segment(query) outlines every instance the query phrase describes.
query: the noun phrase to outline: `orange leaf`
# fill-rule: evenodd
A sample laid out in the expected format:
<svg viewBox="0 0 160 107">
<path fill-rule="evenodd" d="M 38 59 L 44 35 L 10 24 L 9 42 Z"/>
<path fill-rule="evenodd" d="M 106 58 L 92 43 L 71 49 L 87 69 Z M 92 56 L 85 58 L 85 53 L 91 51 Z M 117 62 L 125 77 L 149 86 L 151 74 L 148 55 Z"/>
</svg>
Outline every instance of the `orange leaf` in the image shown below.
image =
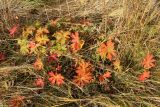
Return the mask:
<svg viewBox="0 0 160 107">
<path fill-rule="evenodd" d="M 139 81 L 143 82 L 144 81 L 150 77 L 150 71 L 144 71 L 141 75 L 140 73 L 138 80 L 139 78 Z"/>
<path fill-rule="evenodd" d="M 59 86 L 63 84 L 64 82 L 64 77 L 60 74 L 55 73 L 51 72 L 47 73 L 49 74 L 50 78 L 48 79 L 52 85 L 57 84 Z"/>
<path fill-rule="evenodd" d="M 73 82 L 77 85 L 81 87 L 82 87 L 87 84 L 89 84 L 92 80 L 93 78 L 91 73 L 89 72 L 82 72 L 78 74 L 79 75 L 74 76 L 74 78 Z"/>
<path fill-rule="evenodd" d="M 42 59 L 37 58 L 35 62 L 34 61 L 34 66 L 35 70 L 42 70 L 43 68 L 43 64 L 41 60 Z"/>
<path fill-rule="evenodd" d="M 90 83 L 93 79 L 92 73 L 91 73 L 92 71 L 92 67 L 90 63 L 89 62 L 81 61 L 81 62 L 77 68 L 76 72 L 77 74 L 78 75 L 74 76 L 74 78 L 73 82 L 79 86 L 82 87 L 85 85 Z"/>
<path fill-rule="evenodd" d="M 98 54 L 100 55 L 102 59 L 105 59 L 106 57 L 107 51 L 107 47 L 105 43 L 102 43 L 97 50 Z"/>
<path fill-rule="evenodd" d="M 79 39 L 79 33 L 77 32 L 73 33 L 71 35 L 72 41 L 71 39 L 72 45 L 71 43 L 71 48 L 73 52 L 76 52 L 81 49 L 84 43 L 84 41 Z"/>
<path fill-rule="evenodd" d="M 77 67 L 76 73 L 81 74 L 79 73 L 86 72 L 92 72 L 92 65 L 88 62 L 82 61 L 78 64 L 80 65 Z"/>
<path fill-rule="evenodd" d="M 143 58 L 142 65 L 145 69 L 149 69 L 155 66 L 155 61 L 157 60 L 153 59 L 153 55 L 151 54 L 147 54 L 147 55 L 144 59 Z"/>
<path fill-rule="evenodd" d="M 59 20 L 58 18 L 54 20 L 51 20 L 50 24 L 52 25 L 50 26 L 54 26 L 52 27 L 56 26 L 56 25 Z"/>
<path fill-rule="evenodd" d="M 98 49 L 97 50 L 98 53 L 101 57 L 103 59 L 107 58 L 108 59 L 111 61 L 113 58 L 114 57 L 116 56 L 116 51 L 114 49 L 114 43 L 110 40 L 105 43 L 102 43 Z"/>
<path fill-rule="evenodd" d="M 109 72 L 105 72 L 103 75 L 103 77 L 108 78 L 112 77 L 111 76 L 111 73 Z"/>
<path fill-rule="evenodd" d="M 37 47 L 41 44 L 37 44 L 33 41 L 29 41 L 28 46 L 30 55 L 32 53 L 37 53 L 38 49 L 37 51 Z"/>
<path fill-rule="evenodd" d="M 110 39 L 109 42 L 108 40 L 106 44 L 107 46 L 107 58 L 111 61 L 113 58 L 114 57 L 116 56 L 116 51 L 114 49 L 114 44 Z"/>
<path fill-rule="evenodd" d="M 28 45 L 28 47 L 32 49 L 36 47 L 36 43 L 34 41 L 30 41 Z"/>
<path fill-rule="evenodd" d="M 106 79 L 111 77 L 111 73 L 107 71 L 104 73 L 104 74 L 99 76 L 99 80 L 101 84 L 105 79 Z"/>
<path fill-rule="evenodd" d="M 40 35 L 49 33 L 48 29 L 46 28 L 39 28 L 36 33 L 36 36 L 40 36 Z"/>
<path fill-rule="evenodd" d="M 70 41 L 73 43 L 79 43 L 79 33 L 77 32 L 73 33 L 71 35 L 72 40 Z"/>
</svg>

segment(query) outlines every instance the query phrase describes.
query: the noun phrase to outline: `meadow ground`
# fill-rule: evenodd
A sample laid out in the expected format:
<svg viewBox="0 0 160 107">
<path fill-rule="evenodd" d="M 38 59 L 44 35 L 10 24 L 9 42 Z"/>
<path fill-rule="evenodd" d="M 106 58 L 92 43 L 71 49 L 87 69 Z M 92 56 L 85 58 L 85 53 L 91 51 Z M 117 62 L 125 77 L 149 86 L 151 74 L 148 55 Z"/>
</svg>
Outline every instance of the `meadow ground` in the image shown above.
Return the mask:
<svg viewBox="0 0 160 107">
<path fill-rule="evenodd" d="M 0 107 L 83 107 L 160 107 L 160 22 L 160 0 L 0 0 Z"/>
</svg>

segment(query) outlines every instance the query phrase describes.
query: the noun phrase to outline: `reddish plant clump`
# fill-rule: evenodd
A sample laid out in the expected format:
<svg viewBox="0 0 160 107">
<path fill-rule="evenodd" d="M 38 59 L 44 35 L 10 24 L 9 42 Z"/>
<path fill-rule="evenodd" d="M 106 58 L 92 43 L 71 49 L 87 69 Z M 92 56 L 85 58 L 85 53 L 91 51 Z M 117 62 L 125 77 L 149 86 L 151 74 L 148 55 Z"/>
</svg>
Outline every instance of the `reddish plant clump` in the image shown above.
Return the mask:
<svg viewBox="0 0 160 107">
<path fill-rule="evenodd" d="M 107 58 L 108 59 L 111 61 L 113 58 L 114 57 L 117 55 L 116 52 L 116 50 L 114 48 L 114 42 L 113 44 L 112 40 L 107 41 L 106 43 L 102 43 L 97 50 L 97 52 L 101 57 L 103 59 Z"/>
<path fill-rule="evenodd" d="M 42 70 L 43 68 L 43 64 L 41 60 L 42 59 L 37 58 L 35 62 L 34 61 L 34 66 L 35 70 Z"/>
<path fill-rule="evenodd" d="M 157 60 L 155 60 L 153 55 L 149 53 L 148 53 L 144 59 L 143 60 L 141 64 L 142 64 L 142 65 L 145 70 L 142 74 L 139 75 L 138 80 L 141 82 L 143 82 L 149 78 L 150 78 L 151 74 L 150 76 L 150 72 L 149 69 L 155 67 L 155 61 Z"/>
<path fill-rule="evenodd" d="M 57 71 L 61 71 L 62 70 L 62 66 L 61 66 L 58 64 L 56 68 Z"/>
<path fill-rule="evenodd" d="M 147 54 L 147 56 L 143 59 L 142 64 L 142 65 L 145 69 L 149 69 L 153 67 L 155 67 L 155 62 L 156 60 L 152 57 L 155 57 L 151 54 Z"/>
<path fill-rule="evenodd" d="M 85 86 L 85 85 L 90 83 L 92 81 L 93 77 L 92 78 L 92 73 L 88 72 L 81 72 L 83 73 L 78 73 L 75 77 L 74 75 L 74 79 L 73 82 L 77 85 L 81 87 Z"/>
<path fill-rule="evenodd" d="M 79 35 L 79 33 L 77 32 L 73 33 L 71 35 L 72 40 L 70 41 L 72 42 L 71 46 L 72 52 L 76 52 L 80 50 L 82 47 L 84 43 L 84 41 L 82 40 L 80 40 Z"/>
<path fill-rule="evenodd" d="M 14 35 L 17 31 L 19 25 L 14 25 L 10 30 L 9 28 L 10 37 L 14 37 Z"/>
<path fill-rule="evenodd" d="M 44 87 L 44 80 L 40 78 L 37 78 L 34 83 L 35 86 L 40 87 Z"/>
<path fill-rule="evenodd" d="M 104 80 L 111 77 L 111 73 L 107 71 L 108 72 L 106 72 L 102 75 L 99 76 L 99 79 L 100 83 L 104 82 Z"/>
<path fill-rule="evenodd" d="M 74 78 L 73 82 L 77 85 L 81 87 L 82 87 L 92 82 L 93 78 L 92 73 L 92 67 L 90 63 L 88 62 L 81 61 L 81 62 L 77 68 L 76 72 L 77 74 L 78 75 L 74 76 Z"/>
<path fill-rule="evenodd" d="M 139 81 L 143 82 L 149 78 L 150 78 L 150 71 L 144 71 L 141 75 L 140 73 L 138 80 L 139 78 Z"/>
<path fill-rule="evenodd" d="M 6 57 L 4 53 L 2 52 L 0 52 L 0 61 L 2 61 L 6 59 Z"/>
<path fill-rule="evenodd" d="M 59 86 L 63 84 L 64 82 L 64 78 L 61 74 L 50 72 L 47 74 L 51 77 L 48 79 L 49 81 L 52 85 L 57 84 Z"/>
<path fill-rule="evenodd" d="M 26 98 L 23 96 L 19 96 L 21 95 L 17 96 L 12 96 L 14 97 L 10 98 L 9 103 L 10 107 L 21 107 L 22 104 L 24 99 Z"/>
<path fill-rule="evenodd" d="M 54 61 L 58 61 L 58 55 L 55 53 L 54 53 L 49 56 L 48 57 L 48 61 L 50 62 Z"/>
</svg>

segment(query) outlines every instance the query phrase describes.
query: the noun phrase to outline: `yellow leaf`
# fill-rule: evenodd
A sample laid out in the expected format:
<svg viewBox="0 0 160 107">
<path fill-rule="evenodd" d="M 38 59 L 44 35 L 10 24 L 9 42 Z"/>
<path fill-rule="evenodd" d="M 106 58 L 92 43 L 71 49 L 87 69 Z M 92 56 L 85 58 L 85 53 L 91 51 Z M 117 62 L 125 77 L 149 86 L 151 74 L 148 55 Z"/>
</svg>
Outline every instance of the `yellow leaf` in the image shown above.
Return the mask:
<svg viewBox="0 0 160 107">
<path fill-rule="evenodd" d="M 113 62 L 114 68 L 116 70 L 121 71 L 122 70 L 122 66 L 120 64 L 120 60 L 118 59 Z"/>
<path fill-rule="evenodd" d="M 69 39 L 70 32 L 66 31 L 67 32 L 62 31 L 58 31 L 60 32 L 56 32 L 53 36 L 56 38 L 56 42 L 62 44 L 60 45 L 64 45 L 65 44 L 67 39 Z"/>
<path fill-rule="evenodd" d="M 47 36 L 48 35 L 36 35 L 35 38 L 36 42 L 37 42 L 43 45 L 47 45 L 46 44 L 49 40 Z"/>
</svg>

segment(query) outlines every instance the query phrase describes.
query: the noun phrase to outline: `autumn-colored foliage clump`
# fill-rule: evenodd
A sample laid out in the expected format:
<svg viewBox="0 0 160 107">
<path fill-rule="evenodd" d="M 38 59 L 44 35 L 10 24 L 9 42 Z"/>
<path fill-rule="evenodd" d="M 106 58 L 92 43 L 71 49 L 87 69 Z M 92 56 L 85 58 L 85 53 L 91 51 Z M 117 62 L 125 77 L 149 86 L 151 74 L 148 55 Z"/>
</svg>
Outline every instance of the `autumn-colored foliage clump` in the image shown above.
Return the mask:
<svg viewBox="0 0 160 107">
<path fill-rule="evenodd" d="M 107 58 L 108 59 L 111 61 L 116 55 L 116 50 L 115 52 L 114 44 L 111 39 L 110 40 L 106 42 L 101 44 L 99 48 L 98 47 L 97 52 L 101 57 L 103 59 Z"/>
<path fill-rule="evenodd" d="M 154 59 L 152 54 L 148 53 L 146 57 L 143 59 L 142 63 L 143 69 L 144 67 L 144 72 L 143 73 L 139 75 L 139 79 L 140 81 L 144 81 L 149 78 L 150 78 L 151 75 L 150 74 L 149 68 L 150 69 L 154 67 L 155 67 L 155 61 L 157 60 Z"/>
<path fill-rule="evenodd" d="M 76 69 L 76 74 L 78 75 L 74 76 L 74 78 L 73 82 L 79 86 L 83 87 L 84 86 L 92 82 L 93 78 L 93 73 L 92 75 L 93 70 L 92 65 L 88 62 L 81 61 L 79 65 Z"/>
<path fill-rule="evenodd" d="M 81 50 L 86 43 L 87 45 L 87 40 L 83 40 L 83 35 L 85 35 L 85 32 L 69 30 L 59 30 L 57 27 L 58 20 L 54 22 L 52 20 L 48 25 L 42 26 L 29 26 L 24 28 L 21 35 L 18 39 L 18 43 L 20 47 L 20 51 L 22 55 L 26 55 L 34 57 L 34 62 L 30 63 L 33 65 L 35 71 L 40 71 L 35 73 L 40 76 L 37 76 L 33 83 L 34 87 L 38 88 L 43 89 L 47 88 L 48 86 L 52 87 L 57 86 L 61 88 L 68 83 L 69 80 L 75 86 L 83 89 L 84 88 L 91 85 L 96 84 L 106 91 L 110 91 L 109 84 L 116 82 L 113 80 L 119 76 L 124 70 L 122 64 L 119 54 L 117 50 L 118 43 L 116 43 L 114 38 L 109 37 L 104 41 L 98 40 L 95 51 L 92 51 L 92 55 L 96 57 L 96 61 L 85 57 L 85 54 L 81 53 Z M 150 53 L 143 58 L 143 60 L 138 62 L 143 68 L 143 72 L 136 77 L 139 82 L 143 82 L 151 77 L 150 69 L 155 67 L 155 60 L 153 55 Z M 15 27 L 10 30 L 10 35 L 14 35 L 14 34 L 18 27 Z M 63 63 L 68 63 L 66 58 L 70 58 L 72 65 L 68 65 Z M 1 52 L 1 60 L 4 60 L 3 55 Z M 56 29 L 56 31 L 52 31 L 52 29 Z M 14 102 L 16 101 L 11 101 Z"/>
<path fill-rule="evenodd" d="M 23 102 L 23 100 L 26 98 L 23 96 L 18 95 L 13 97 L 9 100 L 9 106 L 12 107 L 18 107 L 22 106 Z"/>
<path fill-rule="evenodd" d="M 106 79 L 111 77 L 111 73 L 107 71 L 105 73 L 99 76 L 99 80 L 101 84 L 105 79 Z"/>
<path fill-rule="evenodd" d="M 48 79 L 52 85 L 57 84 L 58 86 L 64 83 L 64 77 L 60 74 L 55 73 L 51 72 L 49 72 L 49 74 L 50 78 Z"/>
</svg>

